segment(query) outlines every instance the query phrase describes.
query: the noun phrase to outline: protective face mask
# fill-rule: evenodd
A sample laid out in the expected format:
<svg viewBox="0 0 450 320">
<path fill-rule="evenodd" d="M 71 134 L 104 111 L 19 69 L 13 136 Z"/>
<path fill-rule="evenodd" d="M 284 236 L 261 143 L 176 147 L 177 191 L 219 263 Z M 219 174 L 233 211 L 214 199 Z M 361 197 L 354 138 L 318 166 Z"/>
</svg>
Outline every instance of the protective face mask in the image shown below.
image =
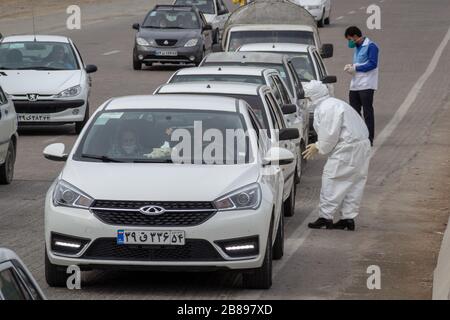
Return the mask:
<svg viewBox="0 0 450 320">
<path fill-rule="evenodd" d="M 124 149 L 125 153 L 129 154 L 133 153 L 136 149 L 136 145 L 126 145 L 128 146 L 123 146 L 123 151 Z"/>
<path fill-rule="evenodd" d="M 354 40 L 350 39 L 349 41 L 348 39 L 348 47 L 351 48 L 355 48 L 356 46 L 356 42 Z"/>
</svg>

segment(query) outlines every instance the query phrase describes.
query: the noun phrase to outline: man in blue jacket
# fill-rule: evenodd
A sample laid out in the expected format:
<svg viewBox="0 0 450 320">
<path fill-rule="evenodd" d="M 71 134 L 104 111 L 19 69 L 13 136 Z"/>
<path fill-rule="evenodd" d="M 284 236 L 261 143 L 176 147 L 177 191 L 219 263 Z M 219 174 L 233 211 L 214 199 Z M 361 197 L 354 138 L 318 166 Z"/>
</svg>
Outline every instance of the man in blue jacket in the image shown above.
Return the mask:
<svg viewBox="0 0 450 320">
<path fill-rule="evenodd" d="M 353 76 L 350 85 L 349 101 L 350 105 L 360 114 L 362 108 L 365 121 L 369 131 L 369 138 L 372 145 L 373 145 L 375 126 L 373 102 L 374 98 L 374 93 L 378 88 L 378 62 L 379 50 L 378 46 L 367 37 L 363 37 L 361 30 L 355 26 L 351 26 L 345 30 L 345 36 L 348 41 L 349 48 L 355 49 L 353 57 L 353 64 L 349 64 L 345 66 L 344 70 Z"/>
</svg>

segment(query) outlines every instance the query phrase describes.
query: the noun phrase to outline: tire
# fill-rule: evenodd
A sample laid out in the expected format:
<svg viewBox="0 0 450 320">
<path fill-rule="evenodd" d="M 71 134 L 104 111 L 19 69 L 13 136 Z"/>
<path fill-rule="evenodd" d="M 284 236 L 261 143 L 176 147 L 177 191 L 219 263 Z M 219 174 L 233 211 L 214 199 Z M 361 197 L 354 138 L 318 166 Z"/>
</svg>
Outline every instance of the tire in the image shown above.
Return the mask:
<svg viewBox="0 0 450 320">
<path fill-rule="evenodd" d="M 45 276 L 47 284 L 51 287 L 66 287 L 66 284 L 68 276 L 64 267 L 58 266 L 51 263 L 48 258 L 47 251 L 45 248 Z"/>
<path fill-rule="evenodd" d="M 202 54 L 201 58 L 197 60 L 194 62 L 195 66 L 196 66 L 198 67 L 202 61 L 205 56 L 205 48 L 203 48 Z"/>
<path fill-rule="evenodd" d="M 284 209 L 284 216 L 289 217 L 290 217 L 294 216 L 295 212 L 295 204 L 296 190 L 296 186 L 298 186 L 294 183 L 290 194 L 283 204 Z"/>
<path fill-rule="evenodd" d="M 0 164 L 0 184 L 5 185 L 9 184 L 12 182 L 14 174 L 14 170 L 16 155 L 16 149 L 13 142 L 11 141 L 10 140 L 8 147 L 6 156 L 5 161 L 1 166 Z"/>
<path fill-rule="evenodd" d="M 321 18 L 317 23 L 317 25 L 319 28 L 324 27 L 325 14 L 325 10 L 324 8 L 323 13 Z"/>
<path fill-rule="evenodd" d="M 324 24 L 326 25 L 330 25 L 330 17 L 328 17 L 324 20 Z"/>
<path fill-rule="evenodd" d="M 282 206 L 282 210 L 280 218 L 279 225 L 275 241 L 273 248 L 273 260 L 279 260 L 283 257 L 284 253 L 284 211 Z"/>
<path fill-rule="evenodd" d="M 250 273 L 243 273 L 243 286 L 248 289 L 269 289 L 272 285 L 272 261 L 273 257 L 272 244 L 272 234 L 273 220 L 270 225 L 269 235 L 267 241 L 266 247 L 266 251 L 263 262 L 262 266 L 259 268 L 254 270 Z"/>
<path fill-rule="evenodd" d="M 75 123 L 75 132 L 78 136 L 79 135 L 89 119 L 89 104 L 88 102 L 86 106 L 85 115 L 83 121 Z"/>
</svg>

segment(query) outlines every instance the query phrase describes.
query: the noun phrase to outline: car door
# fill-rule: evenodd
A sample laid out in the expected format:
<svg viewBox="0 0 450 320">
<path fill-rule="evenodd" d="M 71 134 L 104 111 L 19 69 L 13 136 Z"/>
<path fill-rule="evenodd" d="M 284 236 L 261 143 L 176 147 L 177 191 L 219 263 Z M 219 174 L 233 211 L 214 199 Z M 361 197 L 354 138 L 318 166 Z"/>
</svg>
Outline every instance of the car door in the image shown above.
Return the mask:
<svg viewBox="0 0 450 320">
<path fill-rule="evenodd" d="M 270 116 L 272 123 L 271 123 L 276 132 L 287 127 L 283 117 L 281 111 L 280 107 L 271 93 L 267 92 L 264 96 L 264 101 L 267 110 Z M 282 170 L 284 179 L 283 196 L 283 201 L 288 198 L 291 191 L 294 181 L 294 177 L 296 165 L 296 161 L 289 164 L 280 166 Z M 273 145 L 288 149 L 295 155 L 297 154 L 295 141 L 279 141 L 274 133 L 271 133 L 271 138 Z"/>
<path fill-rule="evenodd" d="M 215 0 L 216 2 L 217 13 L 216 22 L 218 29 L 219 27 L 220 34 L 222 33 L 226 22 L 227 21 L 229 16 L 230 16 L 230 13 L 227 7 L 223 1 L 224 0 Z"/>
<path fill-rule="evenodd" d="M 327 71 L 324 63 L 319 53 L 314 49 L 312 52 L 313 57 L 318 68 L 318 75 L 319 79 L 316 80 L 323 81 L 321 80 L 328 76 L 328 72 Z M 334 96 L 334 85 L 332 84 L 326 84 L 329 91 L 330 96 Z"/>
<path fill-rule="evenodd" d="M 6 155 L 11 137 L 13 133 L 13 113 L 10 109 L 9 101 L 6 96 L 1 87 L 0 88 L 0 163 L 4 163 Z"/>
<path fill-rule="evenodd" d="M 209 30 L 205 29 L 205 28 L 207 24 L 206 20 L 203 14 L 204 13 L 199 12 L 200 22 L 201 27 L 202 31 L 202 35 L 205 47 L 205 51 L 208 52 L 210 52 L 212 48 L 213 42 L 213 38 L 212 34 L 213 30 Z"/>
</svg>

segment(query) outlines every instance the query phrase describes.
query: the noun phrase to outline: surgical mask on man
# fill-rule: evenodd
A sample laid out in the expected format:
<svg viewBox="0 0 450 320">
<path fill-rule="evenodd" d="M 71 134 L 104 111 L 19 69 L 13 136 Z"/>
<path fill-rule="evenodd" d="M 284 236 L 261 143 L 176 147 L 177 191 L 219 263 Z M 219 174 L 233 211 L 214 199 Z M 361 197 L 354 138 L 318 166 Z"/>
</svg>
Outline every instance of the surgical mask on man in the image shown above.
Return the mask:
<svg viewBox="0 0 450 320">
<path fill-rule="evenodd" d="M 348 47 L 352 49 L 356 47 L 356 41 L 352 39 L 349 39 L 348 42 Z"/>
</svg>

